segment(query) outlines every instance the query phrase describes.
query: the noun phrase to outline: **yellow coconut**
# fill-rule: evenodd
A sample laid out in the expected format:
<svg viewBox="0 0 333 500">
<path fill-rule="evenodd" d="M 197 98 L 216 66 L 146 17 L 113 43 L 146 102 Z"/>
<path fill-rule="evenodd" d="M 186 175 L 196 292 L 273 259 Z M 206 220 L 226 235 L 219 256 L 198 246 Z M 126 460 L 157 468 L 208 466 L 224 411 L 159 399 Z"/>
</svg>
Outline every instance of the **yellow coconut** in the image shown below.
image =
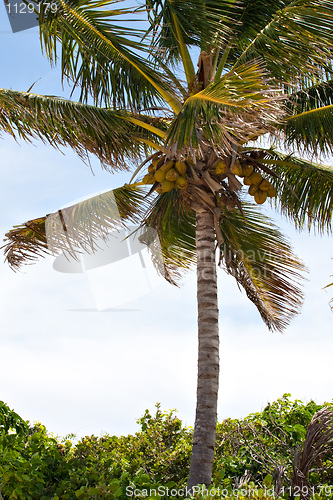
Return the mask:
<svg viewBox="0 0 333 500">
<path fill-rule="evenodd" d="M 219 160 L 214 164 L 216 174 L 218 175 L 227 173 L 229 170 L 228 166 L 226 164 L 223 160 Z"/>
<path fill-rule="evenodd" d="M 188 182 L 186 178 L 183 176 L 179 175 L 177 179 L 176 180 L 176 187 L 181 188 L 179 189 L 184 189 L 188 186 Z"/>
<path fill-rule="evenodd" d="M 168 180 L 164 180 L 162 183 L 162 192 L 168 192 L 172 190 L 175 186 L 175 182 L 174 182 Z"/>
<path fill-rule="evenodd" d="M 251 185 L 250 186 L 248 192 L 251 196 L 254 196 L 257 190 L 258 190 L 258 186 L 254 184 L 253 184 Z"/>
<path fill-rule="evenodd" d="M 157 158 L 152 161 L 152 165 L 156 171 L 156 169 L 158 164 L 163 157 L 158 157 L 160 158 Z"/>
<path fill-rule="evenodd" d="M 155 180 L 159 182 L 160 182 L 164 181 L 165 177 L 165 172 L 160 169 L 159 169 L 155 172 L 154 176 Z"/>
<path fill-rule="evenodd" d="M 154 173 L 156 169 L 153 164 L 152 162 L 148 167 L 148 173 Z"/>
<path fill-rule="evenodd" d="M 244 177 L 243 183 L 245 184 L 243 185 L 247 185 L 250 186 L 252 184 L 251 177 L 252 176 L 246 176 L 248 177 Z"/>
<path fill-rule="evenodd" d="M 258 189 L 255 194 L 254 197 L 255 200 L 257 204 L 262 204 L 266 201 L 267 197 L 267 192 L 265 191 L 261 191 L 261 189 Z"/>
<path fill-rule="evenodd" d="M 172 160 L 170 160 L 168 161 L 161 166 L 160 169 L 166 173 L 169 170 L 174 166 L 174 161 Z"/>
<path fill-rule="evenodd" d="M 248 177 L 253 173 L 254 169 L 252 165 L 248 164 L 244 164 L 243 166 L 242 164 L 242 170 L 244 177 Z"/>
<path fill-rule="evenodd" d="M 158 184 L 155 189 L 157 193 L 161 194 L 163 193 L 162 189 L 162 185 L 160 184 Z"/>
<path fill-rule="evenodd" d="M 276 196 L 277 191 L 276 190 L 276 189 L 272 184 L 269 189 L 267 191 L 267 196 L 271 198 Z"/>
<path fill-rule="evenodd" d="M 236 159 L 233 165 L 230 169 L 231 172 L 235 175 L 239 176 L 243 176 L 243 170 L 242 166 L 237 159 Z"/>
<path fill-rule="evenodd" d="M 254 184 L 259 185 L 262 181 L 263 179 L 260 173 L 258 172 L 253 172 L 250 177 L 248 177 L 249 182 L 250 180 L 250 184 Z"/>
<path fill-rule="evenodd" d="M 180 161 L 176 161 L 175 166 L 175 168 L 179 174 L 179 175 L 184 176 L 186 174 L 187 170 L 187 166 L 185 162 Z"/>
<path fill-rule="evenodd" d="M 143 177 L 143 181 L 141 181 L 145 184 L 154 184 L 155 181 L 154 174 L 149 173 L 147 174 Z"/>
<path fill-rule="evenodd" d="M 176 169 L 172 168 L 169 170 L 168 170 L 165 176 L 166 179 L 170 181 L 176 181 L 179 175 Z"/>
<path fill-rule="evenodd" d="M 268 191 L 271 186 L 271 184 L 267 179 L 263 179 L 263 181 L 261 182 L 259 186 L 262 191 Z"/>
</svg>

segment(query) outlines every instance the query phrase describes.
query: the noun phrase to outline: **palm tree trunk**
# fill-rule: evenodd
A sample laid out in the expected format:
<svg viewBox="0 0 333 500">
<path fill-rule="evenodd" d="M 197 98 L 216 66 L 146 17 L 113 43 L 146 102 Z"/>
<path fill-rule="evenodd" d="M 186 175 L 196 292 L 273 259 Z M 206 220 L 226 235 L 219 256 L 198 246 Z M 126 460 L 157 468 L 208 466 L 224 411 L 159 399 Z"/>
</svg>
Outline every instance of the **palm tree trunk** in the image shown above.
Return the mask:
<svg viewBox="0 0 333 500">
<path fill-rule="evenodd" d="M 188 489 L 198 484 L 204 484 L 208 486 L 211 482 L 214 452 L 217 417 L 217 405 L 219 378 L 219 342 L 218 319 L 217 284 L 215 253 L 215 238 L 213 213 L 207 211 L 197 212 L 196 222 L 197 272 L 198 329 L 198 368 L 197 391 L 197 402 L 190 470 L 188 482 Z"/>
</svg>

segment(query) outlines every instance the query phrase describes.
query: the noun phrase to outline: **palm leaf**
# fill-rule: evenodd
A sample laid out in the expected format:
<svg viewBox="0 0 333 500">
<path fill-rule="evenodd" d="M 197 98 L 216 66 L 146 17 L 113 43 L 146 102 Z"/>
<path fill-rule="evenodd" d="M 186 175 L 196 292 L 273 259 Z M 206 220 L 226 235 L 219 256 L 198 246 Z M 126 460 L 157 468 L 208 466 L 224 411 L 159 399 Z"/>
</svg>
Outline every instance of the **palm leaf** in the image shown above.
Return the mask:
<svg viewBox="0 0 333 500">
<path fill-rule="evenodd" d="M 308 476 L 310 472 L 316 466 L 321 468 L 325 458 L 330 459 L 332 455 L 333 435 L 333 409 L 332 405 L 322 407 L 319 411 L 315 413 L 308 427 L 306 436 L 301 449 L 296 450 L 293 466 L 293 470 L 292 487 L 303 489 L 302 491 L 306 491 L 308 486 Z M 307 498 L 310 498 L 310 495 L 303 495 Z"/>
<path fill-rule="evenodd" d="M 309 111 L 333 104 L 333 80 L 329 80 L 327 81 L 320 81 L 319 83 L 293 93 L 289 96 L 286 104 L 290 115 L 295 115 Z"/>
<path fill-rule="evenodd" d="M 279 128 L 284 132 L 285 136 L 286 144 L 301 153 L 307 152 L 319 156 L 321 153 L 328 154 L 332 152 L 333 139 L 332 129 L 333 79 L 326 81 L 322 81 L 316 84 L 293 93 L 287 98 L 286 105 L 288 115 L 284 122 L 280 124 Z"/>
<path fill-rule="evenodd" d="M 216 78 L 220 78 L 222 70 L 226 67 L 230 69 L 237 61 L 245 49 L 248 47 L 249 43 L 257 37 L 258 33 L 270 23 L 278 12 L 291 3 L 291 0 L 242 0 L 237 4 L 238 8 L 234 10 L 231 20 L 226 19 L 226 26 L 230 29 L 231 33 L 228 39 L 228 43 L 223 45 L 220 49 L 216 63 L 217 70 L 216 74 Z"/>
<path fill-rule="evenodd" d="M 302 153 L 310 153 L 314 154 L 318 157 L 322 154 L 328 155 L 333 153 L 333 104 L 328 105 L 307 110 L 291 116 L 285 119 L 284 124 L 280 126 L 285 136 L 285 142 L 287 146 L 290 146 Z"/>
<path fill-rule="evenodd" d="M 151 228 L 157 231 L 161 247 L 165 270 L 165 277 L 171 282 L 175 284 L 180 278 L 183 272 L 189 269 L 195 264 L 196 260 L 195 223 L 195 215 L 193 211 L 187 208 L 183 201 L 181 192 L 177 190 L 173 190 L 170 192 L 164 193 L 153 200 L 152 204 L 143 221 L 142 227 Z"/>
<path fill-rule="evenodd" d="M 86 160 L 89 153 L 95 155 L 101 162 L 104 167 L 110 166 L 115 169 L 129 168 L 132 162 L 138 162 L 150 149 L 145 145 L 145 141 L 149 141 L 155 145 L 161 142 L 160 136 L 164 136 L 166 128 L 166 122 L 162 118 L 158 118 L 101 108 L 54 97 L 37 95 L 9 90 L 0 89 L 0 130 L 4 131 L 29 141 L 33 138 L 39 138 L 55 147 L 66 146 L 72 147 L 82 159 Z"/>
<path fill-rule="evenodd" d="M 259 135 L 268 132 L 272 128 L 269 123 L 276 122 L 281 114 L 279 103 L 281 99 L 279 95 L 268 82 L 265 71 L 258 62 L 252 62 L 224 75 L 218 82 L 210 84 L 203 90 L 188 98 L 179 114 L 170 128 L 167 140 L 167 145 L 177 144 L 178 151 L 182 148 L 198 148 L 200 135 L 211 142 L 216 148 L 229 153 L 235 143 L 241 141 L 246 142 L 249 135 L 255 134 Z"/>
<path fill-rule="evenodd" d="M 302 295 L 299 283 L 302 278 L 300 273 L 304 270 L 303 264 L 295 257 L 289 244 L 269 219 L 259 212 L 251 205 L 243 205 L 243 215 L 237 210 L 228 211 L 224 209 L 219 227 L 219 233 L 224 243 L 220 245 L 221 263 L 229 274 L 231 274 L 244 289 L 247 295 L 257 308 L 266 325 L 271 329 L 281 330 L 286 327 L 292 317 L 299 312 L 302 301 Z M 186 208 L 181 193 L 173 191 L 159 196 L 155 201 L 144 224 L 157 230 L 162 250 L 165 267 L 172 280 L 179 279 L 182 271 L 186 271 L 196 263 L 195 221 L 195 212 Z"/>
<path fill-rule="evenodd" d="M 238 210 L 229 211 L 224 210 L 220 227 L 223 243 L 221 250 L 221 259 L 228 273 L 234 276 L 237 281 L 244 289 L 248 297 L 256 306 L 263 320 L 269 329 L 282 331 L 289 323 L 292 317 L 298 313 L 302 304 L 303 296 L 300 287 L 302 277 L 300 273 L 306 269 L 294 254 L 289 244 L 269 218 L 260 213 L 253 205 L 243 205 L 243 217 Z"/>
<path fill-rule="evenodd" d="M 301 229 L 307 226 L 309 230 L 312 226 L 322 232 L 326 231 L 330 233 L 332 229 L 333 199 L 333 167 L 326 166 L 309 162 L 298 158 L 292 155 L 288 155 L 280 153 L 272 149 L 266 151 L 266 157 L 259 162 L 264 166 L 269 167 L 276 175 L 271 177 L 268 172 L 266 175 L 277 190 L 277 195 L 275 203 L 277 208 L 294 223 L 297 228 Z"/>
<path fill-rule="evenodd" d="M 183 56 L 188 47 L 199 47 L 203 50 L 211 51 L 212 46 L 218 46 L 225 41 L 231 30 L 227 27 L 227 23 L 235 14 L 241 10 L 234 0 L 209 0 L 204 2 L 201 0 L 193 0 L 189 1 L 179 0 L 146 0 L 146 4 L 149 16 L 150 28 L 148 31 L 153 33 L 153 45 L 164 54 L 168 62 L 175 63 L 188 58 Z M 189 72 L 192 78 L 187 80 L 193 80 L 194 72 L 193 64 Z M 192 63 L 188 63 L 190 68 Z"/>
<path fill-rule="evenodd" d="M 48 254 L 57 254 L 62 252 L 77 260 L 81 251 L 92 253 L 98 248 L 96 243 L 100 238 L 105 239 L 110 230 L 115 230 L 125 227 L 127 223 L 138 224 L 147 210 L 146 193 L 144 189 L 128 186 L 120 188 L 107 192 L 40 218 L 29 221 L 22 225 L 16 226 L 5 235 L 5 245 L 3 246 L 6 260 L 13 270 L 17 270 L 24 264 L 32 263 Z"/>
<path fill-rule="evenodd" d="M 271 22 L 273 18 L 279 11 L 292 3 L 292 0 L 243 0 L 241 3 L 241 9 L 232 26 L 236 46 L 246 48 L 250 40 L 253 40 L 258 34 L 262 30 Z M 239 23 L 234 23 L 236 19 Z"/>
<path fill-rule="evenodd" d="M 331 0 L 297 0 L 292 2 L 282 2 L 281 8 L 275 12 L 268 24 L 259 31 L 248 38 L 235 39 L 235 46 L 238 51 L 238 56 L 235 66 L 259 58 L 263 60 L 268 71 L 273 76 L 286 87 L 288 83 L 293 84 L 313 79 L 317 76 L 321 77 L 332 68 L 331 57 L 333 45 L 333 6 Z M 269 15 L 273 14 L 276 4 L 274 1 L 274 7 Z M 235 50 L 232 58 L 235 60 Z"/>
<path fill-rule="evenodd" d="M 179 109 L 179 100 L 172 94 L 173 85 L 172 81 L 166 81 L 165 76 L 157 71 L 141 54 L 149 52 L 149 47 L 135 39 L 144 35 L 142 31 L 123 27 L 128 14 L 135 15 L 137 8 L 109 9 L 105 11 L 105 6 L 114 2 L 99 1 L 92 3 L 88 0 L 83 1 L 69 0 L 55 0 L 56 12 L 52 12 L 47 2 L 42 2 L 39 15 L 41 40 L 42 46 L 51 62 L 55 62 L 58 56 L 57 51 L 57 41 L 61 42 L 61 69 L 63 77 L 73 83 L 74 88 L 81 88 L 80 101 L 87 101 L 90 95 L 94 96 L 95 103 L 104 103 L 108 106 L 130 107 L 135 110 L 152 106 L 163 99 L 176 111 Z M 126 16 L 118 20 L 119 24 L 114 23 L 117 16 Z M 137 20 L 142 20 L 138 15 Z"/>
</svg>

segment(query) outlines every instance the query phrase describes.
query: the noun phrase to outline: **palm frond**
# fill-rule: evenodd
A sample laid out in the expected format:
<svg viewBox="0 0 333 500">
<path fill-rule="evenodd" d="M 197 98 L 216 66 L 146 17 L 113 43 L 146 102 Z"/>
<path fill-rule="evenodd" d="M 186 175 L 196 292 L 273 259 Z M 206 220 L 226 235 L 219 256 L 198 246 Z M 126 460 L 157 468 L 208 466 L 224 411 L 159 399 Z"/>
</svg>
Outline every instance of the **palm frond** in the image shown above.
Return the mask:
<svg viewBox="0 0 333 500">
<path fill-rule="evenodd" d="M 230 21 L 226 19 L 226 26 L 231 29 L 231 34 L 228 38 L 228 43 L 221 46 L 216 63 L 217 71 L 216 78 L 220 78 L 222 69 L 226 68 L 230 69 L 237 61 L 247 47 L 272 20 L 277 13 L 288 5 L 292 3 L 292 0 L 242 0 L 238 5 L 238 9 L 234 11 Z"/>
<path fill-rule="evenodd" d="M 142 227 L 151 228 L 157 231 L 164 263 L 165 278 L 169 281 L 174 284 L 181 278 L 183 272 L 188 270 L 195 264 L 196 260 L 195 221 L 195 212 L 187 207 L 182 198 L 181 191 L 172 190 L 157 197 L 153 202 L 142 223 Z"/>
<path fill-rule="evenodd" d="M 150 141 L 156 144 L 162 143 L 160 136 L 165 134 L 166 126 L 165 120 L 144 115 L 139 116 L 125 111 L 115 111 L 50 96 L 44 96 L 10 90 L 0 89 L 0 132 L 4 131 L 28 141 L 34 138 L 39 138 L 57 148 L 63 146 L 71 146 L 83 160 L 87 159 L 89 154 L 95 155 L 105 168 L 111 167 L 115 169 L 129 169 L 131 162 L 137 162 L 151 149 L 146 146 L 144 141 Z"/>
<path fill-rule="evenodd" d="M 333 201 L 333 167 L 326 166 L 310 162 L 296 157 L 292 155 L 283 154 L 272 149 L 266 151 L 266 157 L 259 161 L 264 166 L 268 167 L 277 175 L 271 176 L 268 172 L 266 175 L 277 190 L 277 195 L 275 199 L 275 204 L 278 209 L 293 222 L 298 229 L 303 229 L 306 225 L 309 230 L 313 227 L 321 232 L 326 232 L 331 233 L 332 229 Z"/>
<path fill-rule="evenodd" d="M 281 2 L 281 7 L 274 12 L 275 6 L 269 14 L 272 18 L 268 24 L 256 33 L 249 34 L 249 38 L 245 37 L 235 38 L 235 47 L 238 51 L 233 53 L 233 61 L 238 54 L 235 66 L 259 58 L 263 60 L 268 71 L 273 76 L 286 88 L 289 84 L 294 84 L 313 79 L 317 76 L 322 76 L 332 69 L 333 27 L 333 5 L 331 0 L 297 0 L 292 2 Z"/>
<path fill-rule="evenodd" d="M 96 240 L 105 239 L 110 231 L 126 227 L 127 223 L 139 224 L 148 208 L 145 190 L 136 187 L 126 186 L 120 188 L 98 195 L 77 204 L 62 209 L 54 213 L 29 221 L 24 224 L 16 226 L 5 235 L 5 245 L 3 246 L 6 260 L 13 270 L 17 270 L 24 264 L 34 263 L 39 258 L 49 254 L 56 255 L 61 252 L 77 260 L 81 252 L 93 253 L 97 248 Z"/>
<path fill-rule="evenodd" d="M 308 427 L 306 436 L 301 450 L 297 450 L 293 466 L 293 471 L 292 486 L 305 492 L 308 491 L 308 478 L 309 472 L 313 469 L 315 465 L 320 465 L 325 456 L 331 458 L 332 454 L 333 438 L 333 410 L 332 405 L 324 407 L 315 413 Z M 310 498 L 310 495 L 305 493 L 304 498 Z"/>
<path fill-rule="evenodd" d="M 149 32 L 153 33 L 153 45 L 165 55 L 166 60 L 172 63 L 179 62 L 181 58 L 185 61 L 182 52 L 183 48 L 182 44 L 186 47 L 199 47 L 203 50 L 209 50 L 214 46 L 219 46 L 222 42 L 226 40 L 231 31 L 227 24 L 231 24 L 230 20 L 234 17 L 235 13 L 241 10 L 238 4 L 233 0 L 208 0 L 203 3 L 202 0 L 193 0 L 189 1 L 177 0 L 146 0 L 146 6 L 148 11 L 150 26 Z"/>
<path fill-rule="evenodd" d="M 253 62 L 244 65 L 224 75 L 218 82 L 210 84 L 203 90 L 188 98 L 179 114 L 170 128 L 166 143 L 171 147 L 174 143 L 179 151 L 183 148 L 198 148 L 200 135 L 211 142 L 215 148 L 228 153 L 232 150 L 233 145 L 241 141 L 246 142 L 248 136 L 254 134 L 261 135 L 271 130 L 271 123 L 277 121 L 282 112 L 280 104 L 281 98 L 278 92 L 269 84 L 264 68 L 257 62 Z"/>
<path fill-rule="evenodd" d="M 286 101 L 287 116 L 284 122 L 281 123 L 279 127 L 284 134 L 284 138 L 288 146 L 301 153 L 306 152 L 318 156 L 321 154 L 328 154 L 332 152 L 333 139 L 332 128 L 333 80 L 321 81 L 311 86 L 290 94 Z"/>
<path fill-rule="evenodd" d="M 328 155 L 333 153 L 333 104 L 329 104 L 324 106 L 306 110 L 288 117 L 285 120 L 280 126 L 285 138 L 285 144 L 291 147 L 301 153 L 307 153 L 314 154 L 318 158 L 321 154 Z M 318 104 L 318 101 L 313 104 Z M 304 107 L 306 105 L 302 103 Z"/>
<path fill-rule="evenodd" d="M 105 10 L 105 6 L 115 4 L 104 0 L 97 2 L 70 0 L 55 0 L 54 4 L 57 8 L 49 9 L 49 2 L 41 2 L 39 17 L 41 44 L 51 62 L 56 62 L 58 55 L 58 41 L 61 45 L 61 69 L 63 77 L 68 79 L 73 84 L 73 88 L 81 88 L 80 101 L 86 101 L 92 95 L 96 104 L 104 103 L 108 106 L 119 107 L 130 107 L 134 110 L 149 107 L 163 100 L 167 102 L 175 112 L 179 109 L 179 101 L 173 93 L 173 83 L 157 70 L 141 54 L 152 53 L 148 46 L 144 45 L 141 40 L 144 32 L 138 29 L 124 27 L 129 13 L 134 17 L 139 8 L 129 7 Z M 138 15 L 137 21 L 143 20 Z M 117 19 L 120 15 L 125 17 Z"/>
<path fill-rule="evenodd" d="M 228 211 L 224 209 L 220 226 L 221 235 L 223 243 L 220 248 L 221 254 L 221 261 L 228 273 L 235 277 L 238 284 L 242 286 L 248 297 L 257 308 L 263 320 L 269 329 L 282 331 L 299 311 L 302 304 L 303 297 L 300 286 L 302 279 L 302 273 L 305 269 L 303 264 L 294 254 L 289 244 L 269 218 L 265 216 L 253 206 L 243 204 L 243 216 L 238 210 Z"/>
<path fill-rule="evenodd" d="M 333 104 L 333 80 L 326 81 L 321 81 L 314 85 L 292 93 L 288 97 L 288 101 L 286 102 L 286 106 L 291 116 L 313 110 Z"/>
<path fill-rule="evenodd" d="M 247 295 L 257 308 L 266 325 L 271 329 L 281 330 L 286 327 L 292 317 L 298 313 L 302 303 L 302 294 L 300 286 L 304 266 L 293 253 L 291 247 L 272 222 L 251 205 L 243 205 L 243 215 L 237 210 L 223 210 L 218 232 L 218 238 L 221 255 L 221 264 L 237 281 L 244 289 Z M 143 224 L 158 231 L 165 267 L 172 281 L 177 281 L 181 276 L 181 272 L 189 269 L 196 264 L 195 212 L 186 207 L 181 193 L 172 191 L 157 197 Z"/>
<path fill-rule="evenodd" d="M 238 22 L 232 24 L 233 38 L 235 40 L 236 46 L 246 48 L 250 40 L 254 39 L 258 34 L 263 29 L 269 24 L 277 13 L 292 3 L 292 0 L 243 0 L 241 3 L 241 9 L 238 16 L 233 20 Z"/>
</svg>

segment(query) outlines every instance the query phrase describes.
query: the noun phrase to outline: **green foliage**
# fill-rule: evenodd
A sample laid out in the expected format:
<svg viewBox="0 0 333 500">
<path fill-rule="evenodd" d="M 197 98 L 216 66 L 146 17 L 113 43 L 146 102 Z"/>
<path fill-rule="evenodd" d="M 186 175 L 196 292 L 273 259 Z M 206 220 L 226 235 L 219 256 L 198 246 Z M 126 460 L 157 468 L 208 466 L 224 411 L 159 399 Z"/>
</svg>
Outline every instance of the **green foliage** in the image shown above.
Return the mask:
<svg viewBox="0 0 333 500">
<path fill-rule="evenodd" d="M 27 423 L 16 413 L 9 408 L 4 402 L 0 401 L 0 431 L 2 436 L 8 436 L 9 433 L 15 433 L 19 435 L 26 432 L 28 428 Z"/>
<path fill-rule="evenodd" d="M 114 499 L 142 498 L 150 489 L 157 492 L 151 496 L 158 500 L 171 497 L 178 492 L 186 494 L 185 486 L 190 460 L 192 437 L 192 428 L 184 428 L 174 411 L 162 412 L 158 403 L 154 416 L 147 410 L 137 422 L 141 428 L 135 435 L 121 436 L 85 436 L 75 446 L 70 440 L 71 436 L 60 441 L 48 433 L 43 425 L 37 424 L 31 427 L 4 404 L 0 403 L 1 414 L 0 441 L 0 489 L 3 499 L 31 500 Z M 212 486 L 208 489 L 199 485 L 193 492 L 193 497 L 199 499 L 222 498 L 233 500 L 247 498 L 270 499 L 276 491 L 277 469 L 284 469 L 280 498 L 290 497 L 294 450 L 302 446 L 312 416 L 323 407 L 311 401 L 305 404 L 298 400 L 292 401 L 287 393 L 282 398 L 268 405 L 262 412 L 254 413 L 243 419 L 227 419 L 217 425 L 216 452 Z M 314 500 L 325 500 L 333 497 L 333 474 L 332 446 L 330 451 L 309 474 L 309 491 L 315 494 Z"/>
<path fill-rule="evenodd" d="M 240 421 L 228 419 L 217 426 L 217 457 L 215 463 L 215 477 L 218 478 L 222 469 L 225 477 L 234 478 L 248 475 L 256 481 L 261 481 L 267 473 L 276 474 L 277 467 L 283 467 L 285 476 L 291 480 L 293 460 L 293 453 L 296 447 L 300 446 L 305 438 L 307 427 L 310 423 L 314 413 L 322 407 L 312 401 L 305 405 L 299 400 L 291 401 L 288 394 L 284 394 L 282 398 L 266 406 L 262 412 L 252 414 Z"/>
<path fill-rule="evenodd" d="M 180 420 L 171 412 L 162 412 L 158 404 L 155 417 L 147 411 L 138 421 L 142 429 L 133 436 L 97 436 L 83 437 L 75 447 L 68 439 L 64 444 L 48 434 L 44 426 L 37 424 L 29 429 L 27 425 L 25 433 L 15 433 L 8 436 L 4 430 L 1 435 L 0 446 L 1 455 L 0 464 L 0 491 L 4 499 L 13 499 L 32 500 L 89 498 L 126 499 L 126 487 L 148 489 L 168 484 L 170 488 L 179 486 L 185 482 L 188 470 L 192 436 L 190 431 L 183 428 Z"/>
<path fill-rule="evenodd" d="M 48 435 L 44 426 L 38 423 L 31 427 L 27 425 L 18 427 L 18 431 L 10 433 L 3 429 L 0 435 L 0 463 L 1 491 L 3 498 L 25 500 L 37 499 L 44 500 L 55 497 L 57 486 L 67 475 L 69 465 L 65 458 L 68 454 L 71 443 L 60 444 L 56 439 Z M 20 425 L 22 420 L 18 417 Z M 17 415 L 12 411 L 13 416 Z"/>
</svg>

